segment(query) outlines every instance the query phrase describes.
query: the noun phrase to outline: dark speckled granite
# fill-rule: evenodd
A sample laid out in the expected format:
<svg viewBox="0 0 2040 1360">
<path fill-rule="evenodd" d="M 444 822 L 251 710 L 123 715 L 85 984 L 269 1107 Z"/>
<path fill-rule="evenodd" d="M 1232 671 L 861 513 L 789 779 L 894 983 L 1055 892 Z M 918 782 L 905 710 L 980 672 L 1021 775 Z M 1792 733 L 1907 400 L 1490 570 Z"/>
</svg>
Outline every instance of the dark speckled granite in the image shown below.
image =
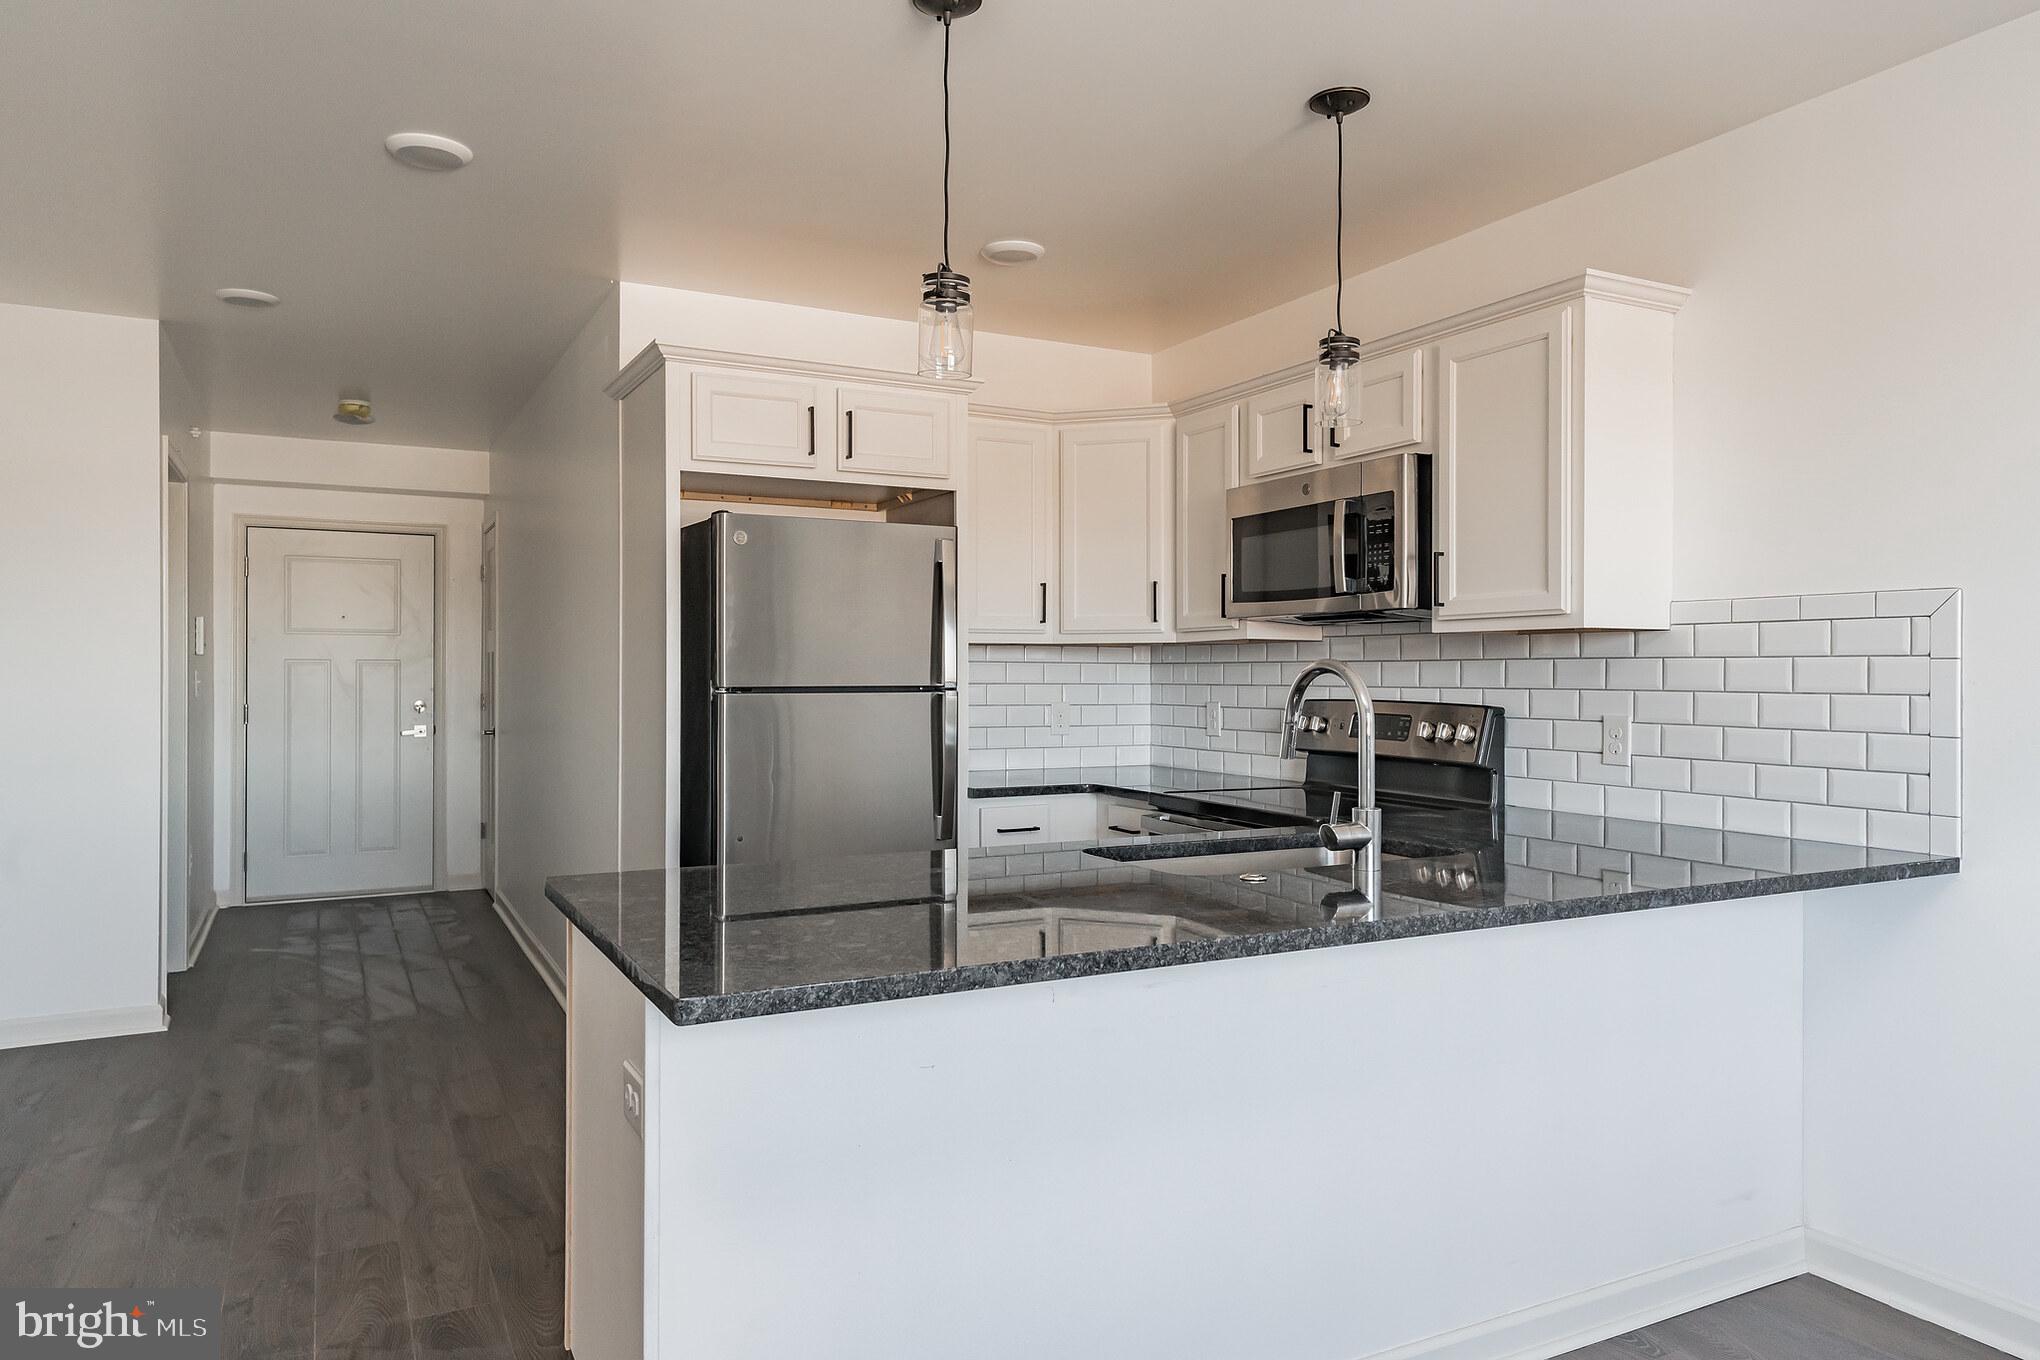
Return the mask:
<svg viewBox="0 0 2040 1360">
<path fill-rule="evenodd" d="M 1104 846 L 1036 845 L 956 856 L 917 854 L 855 856 L 772 866 L 637 871 L 555 878 L 546 896 L 676 1024 L 693 1024 L 1015 984 L 1954 873 L 1958 859 L 1647 823 L 1515 810 L 1498 840 L 1485 820 L 1390 809 L 1386 816 L 1383 894 L 1378 908 L 1355 899 L 1347 869 L 1310 863 L 1312 836 L 1249 831 L 1219 836 L 1159 837 Z M 1226 857 L 1261 852 L 1288 857 L 1249 863 Z M 1243 868 L 1263 874 L 1258 884 L 1240 881 Z"/>
</svg>

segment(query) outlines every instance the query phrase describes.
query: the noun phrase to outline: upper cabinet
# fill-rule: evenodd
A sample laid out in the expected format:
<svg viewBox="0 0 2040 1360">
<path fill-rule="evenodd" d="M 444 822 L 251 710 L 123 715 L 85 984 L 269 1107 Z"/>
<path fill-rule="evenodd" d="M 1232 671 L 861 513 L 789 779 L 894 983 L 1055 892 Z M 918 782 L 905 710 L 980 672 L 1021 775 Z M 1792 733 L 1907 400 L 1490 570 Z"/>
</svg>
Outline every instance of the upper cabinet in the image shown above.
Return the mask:
<svg viewBox="0 0 2040 1360">
<path fill-rule="evenodd" d="M 1176 628 L 1181 633 L 1234 632 L 1239 622 L 1226 615 L 1230 567 L 1230 523 L 1225 500 L 1238 463 L 1241 404 L 1228 403 L 1183 415 L 1176 426 Z"/>
<path fill-rule="evenodd" d="M 1315 376 L 1309 373 L 1250 394 L 1244 399 L 1244 446 L 1238 476 L 1240 483 L 1291 474 L 1334 461 L 1416 445 L 1425 440 L 1428 399 L 1424 347 L 1411 347 L 1362 359 L 1360 378 L 1361 404 L 1359 419 L 1344 438 L 1334 438 L 1323 432 L 1315 406 Z"/>
<path fill-rule="evenodd" d="M 1425 350 L 1418 346 L 1362 360 L 1360 375 L 1361 404 L 1358 421 L 1344 438 L 1327 440 L 1327 455 L 1333 460 L 1357 457 L 1420 444 L 1425 440 L 1427 400 Z"/>
<path fill-rule="evenodd" d="M 1171 426 L 1167 420 L 1103 420 L 1062 426 L 1059 432 L 1060 632 L 1067 634 L 1143 637 L 1168 633 L 1173 602 L 1169 550 Z"/>
<path fill-rule="evenodd" d="M 1439 632 L 1491 629 L 1660 629 L 1669 626 L 1672 580 L 1673 322 L 1686 290 L 1592 273 L 1582 280 L 1536 293 L 1440 337 L 1436 344 L 1435 542 L 1438 595 L 1432 627 Z"/>
<path fill-rule="evenodd" d="M 1314 404 L 1315 377 L 1308 376 L 1250 396 L 1244 402 L 1245 442 L 1240 479 L 1247 481 L 1282 475 L 1318 465 L 1324 456 Z"/>
<path fill-rule="evenodd" d="M 1049 424 L 1023 421 L 973 420 L 970 435 L 970 485 L 960 542 L 964 559 L 965 625 L 973 639 L 1040 641 L 1052 634 L 1051 595 L 1056 540 L 1055 433 Z"/>
<path fill-rule="evenodd" d="M 607 389 L 621 401 L 655 378 L 663 390 L 658 406 L 670 470 L 683 478 L 750 476 L 778 483 L 776 494 L 791 495 L 784 483 L 809 481 L 839 488 L 817 487 L 816 498 L 859 500 L 868 486 L 880 494 L 893 489 L 952 489 L 968 418 L 969 383 L 942 382 L 913 376 L 652 345 L 644 349 Z"/>
</svg>

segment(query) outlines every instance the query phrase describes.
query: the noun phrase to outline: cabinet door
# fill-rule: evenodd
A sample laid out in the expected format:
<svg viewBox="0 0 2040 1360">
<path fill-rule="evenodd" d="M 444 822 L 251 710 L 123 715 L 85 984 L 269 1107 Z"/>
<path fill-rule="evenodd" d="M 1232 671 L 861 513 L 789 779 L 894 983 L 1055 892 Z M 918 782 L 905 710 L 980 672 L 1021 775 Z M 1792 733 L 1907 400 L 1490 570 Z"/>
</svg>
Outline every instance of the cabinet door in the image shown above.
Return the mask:
<svg viewBox="0 0 2040 1360">
<path fill-rule="evenodd" d="M 1216 632 L 1236 630 L 1239 624 L 1226 616 L 1226 603 L 1230 566 L 1230 523 L 1225 500 L 1238 460 L 1240 406 L 1231 404 L 1186 416 L 1178 424 L 1176 438 L 1176 628 L 1182 632 Z"/>
<path fill-rule="evenodd" d="M 1571 608 L 1572 448 L 1575 435 L 1572 405 L 1574 310 L 1568 304 L 1494 322 L 1445 339 L 1439 344 L 1440 436 L 1436 474 L 1437 545 L 1441 553 L 1438 618 L 1505 618 L 1566 613 Z"/>
<path fill-rule="evenodd" d="M 1359 421 L 1342 440 L 1326 440 L 1331 459 L 1351 458 L 1421 443 L 1425 435 L 1424 350 L 1417 348 L 1368 359 L 1361 364 L 1361 401 Z"/>
<path fill-rule="evenodd" d="M 1048 927 L 1045 917 L 1033 917 L 982 922 L 967 920 L 958 951 L 959 963 L 967 965 L 1043 958 L 1049 953 Z"/>
<path fill-rule="evenodd" d="M 981 421 L 972 423 L 964 546 L 968 608 L 967 627 L 974 632 L 1046 636 L 1050 631 L 1050 587 L 1055 517 L 1052 430 L 1040 425 Z"/>
<path fill-rule="evenodd" d="M 846 473 L 902 475 L 926 479 L 945 479 L 950 475 L 952 431 L 957 410 L 956 399 L 932 393 L 843 384 L 837 388 L 838 416 L 837 468 Z"/>
<path fill-rule="evenodd" d="M 1056 953 L 1060 955 L 1094 952 L 1156 944 L 1160 941 L 1163 931 L 1162 923 L 1138 917 L 1082 916 L 1063 913 L 1058 922 Z"/>
<path fill-rule="evenodd" d="M 1323 456 L 1314 404 L 1314 379 L 1308 377 L 1248 398 L 1245 404 L 1245 453 L 1241 474 L 1242 480 L 1249 481 L 1296 471 L 1320 464 Z"/>
<path fill-rule="evenodd" d="M 1061 432 L 1058 471 L 1060 510 L 1060 633 L 1073 634 L 1151 635 L 1165 633 L 1172 590 L 1165 589 L 1169 565 L 1167 537 L 1169 451 L 1167 423 L 1105 422 L 1067 427 Z"/>
<path fill-rule="evenodd" d="M 699 371 L 692 378 L 692 456 L 695 460 L 804 467 L 827 466 L 831 402 L 827 384 L 812 381 L 755 377 Z"/>
</svg>

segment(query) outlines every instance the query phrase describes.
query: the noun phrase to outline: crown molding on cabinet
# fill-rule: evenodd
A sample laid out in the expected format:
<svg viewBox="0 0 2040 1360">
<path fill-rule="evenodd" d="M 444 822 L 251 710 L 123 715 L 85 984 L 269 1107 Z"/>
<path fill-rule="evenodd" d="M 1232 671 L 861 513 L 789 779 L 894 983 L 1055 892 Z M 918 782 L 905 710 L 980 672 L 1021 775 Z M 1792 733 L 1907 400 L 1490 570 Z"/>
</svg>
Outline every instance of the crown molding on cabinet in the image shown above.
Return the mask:
<svg viewBox="0 0 2040 1360">
<path fill-rule="evenodd" d="M 1678 313 L 1692 293 L 1688 288 L 1597 270 L 1588 270 L 1544 286 L 1438 320 L 1367 341 L 1359 347 L 1362 360 L 1442 339 L 1465 330 L 1541 308 L 1555 302 L 1576 297 L 1610 300 L 1670 313 Z M 1311 376 L 1315 361 L 1305 360 L 1280 370 L 1171 403 L 1167 408 L 1178 416 L 1220 403 L 1239 400 L 1263 390 Z"/>
<path fill-rule="evenodd" d="M 619 401 L 655 373 L 672 364 L 728 370 L 777 374 L 798 373 L 833 380 L 965 395 L 977 389 L 979 381 L 928 378 L 912 373 L 870 369 L 829 363 L 768 357 L 692 348 L 653 341 L 640 351 L 604 389 L 606 394 Z"/>
</svg>

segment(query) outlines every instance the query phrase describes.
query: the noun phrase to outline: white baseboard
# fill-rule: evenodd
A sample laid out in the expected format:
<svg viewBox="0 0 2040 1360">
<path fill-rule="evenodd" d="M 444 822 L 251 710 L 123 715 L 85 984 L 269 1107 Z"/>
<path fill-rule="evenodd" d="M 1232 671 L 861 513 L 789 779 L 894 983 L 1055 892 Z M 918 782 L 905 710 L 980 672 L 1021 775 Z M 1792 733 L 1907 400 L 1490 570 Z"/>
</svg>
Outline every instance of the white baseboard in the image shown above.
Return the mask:
<svg viewBox="0 0 2040 1360">
<path fill-rule="evenodd" d="M 168 1029 L 168 1018 L 161 1004 L 153 1003 L 147 1005 L 68 1013 L 53 1016 L 0 1020 L 0 1049 L 5 1049 L 156 1032 Z"/>
<path fill-rule="evenodd" d="M 2027 1360 L 2040 1360 L 2040 1311 L 1885 1256 L 1828 1233 L 1810 1229 L 1806 1231 L 1808 1271 L 1823 1278 L 1925 1320 Z"/>
<path fill-rule="evenodd" d="M 1806 1269 L 1803 1233 L 1797 1228 L 1621 1280 L 1367 1356 L 1369 1360 L 1544 1360 L 1694 1309 L 1802 1274 Z"/>
<path fill-rule="evenodd" d="M 526 929 L 517 914 L 499 894 L 492 890 L 490 896 L 493 908 L 523 953 L 562 1009 L 567 1008 L 564 980 L 559 968 Z"/>
<path fill-rule="evenodd" d="M 216 900 L 205 913 L 196 931 L 192 936 L 187 947 L 186 970 L 195 967 L 198 963 L 202 951 L 218 918 L 220 907 Z"/>
<path fill-rule="evenodd" d="M 480 873 L 449 877 L 444 891 L 460 891 L 481 890 L 486 886 Z"/>
</svg>

